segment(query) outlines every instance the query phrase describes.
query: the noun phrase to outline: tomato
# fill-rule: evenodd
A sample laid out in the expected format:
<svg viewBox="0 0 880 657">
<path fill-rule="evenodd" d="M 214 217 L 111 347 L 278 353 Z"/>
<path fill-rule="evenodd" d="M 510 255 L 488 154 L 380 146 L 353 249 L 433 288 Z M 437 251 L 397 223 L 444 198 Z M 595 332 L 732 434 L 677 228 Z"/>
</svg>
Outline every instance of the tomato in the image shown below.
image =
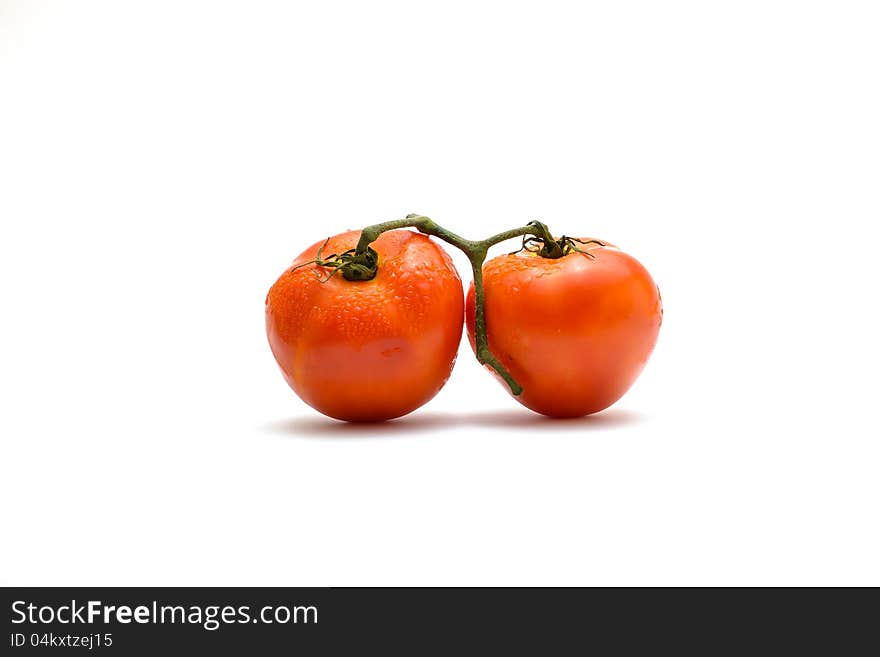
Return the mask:
<svg viewBox="0 0 880 657">
<path fill-rule="evenodd" d="M 515 399 L 532 410 L 549 416 L 574 417 L 598 412 L 613 404 L 628 390 L 642 370 L 655 345 L 662 319 L 662 305 L 658 288 L 645 268 L 631 256 L 607 244 L 586 249 L 589 254 L 573 251 L 557 259 L 546 258 L 528 250 L 491 259 L 483 268 L 487 336 L 489 349 L 524 389 Z M 471 346 L 474 347 L 474 287 L 471 283 L 466 302 L 466 318 Z"/>
<path fill-rule="evenodd" d="M 315 259 L 321 247 L 323 256 L 343 252 L 356 246 L 361 231 L 350 231 L 315 244 L 304 251 L 270 289 L 266 301 L 266 321 L 269 344 L 288 384 L 305 402 L 326 415 L 347 421 L 381 421 L 405 415 L 430 400 L 442 388 L 453 368 L 463 329 L 463 286 L 449 255 L 427 236 L 407 230 L 385 231 L 371 246 L 379 255 L 376 277 L 365 281 L 349 281 L 326 267 L 306 263 Z"/>
</svg>

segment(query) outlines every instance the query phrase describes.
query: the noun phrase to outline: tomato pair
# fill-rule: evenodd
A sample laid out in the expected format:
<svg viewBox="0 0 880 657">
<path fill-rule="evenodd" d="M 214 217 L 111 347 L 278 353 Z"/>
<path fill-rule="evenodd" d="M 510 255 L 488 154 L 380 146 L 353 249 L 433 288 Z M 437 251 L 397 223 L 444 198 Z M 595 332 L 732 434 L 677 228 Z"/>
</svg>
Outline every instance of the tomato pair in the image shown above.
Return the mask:
<svg viewBox="0 0 880 657">
<path fill-rule="evenodd" d="M 373 271 L 370 280 L 349 280 L 338 271 L 343 260 L 334 254 L 354 253 L 361 231 L 346 232 L 308 247 L 270 289 L 266 301 L 267 332 L 271 349 L 289 385 L 308 404 L 328 416 L 347 421 L 381 421 L 405 415 L 432 399 L 449 378 L 459 348 L 464 314 L 471 344 L 476 349 L 476 296 L 472 282 L 465 303 L 461 280 L 447 252 L 427 236 L 410 230 L 389 230 L 370 243 Z M 600 241 L 569 239 L 553 258 L 534 248 L 494 258 L 482 266 L 486 333 L 490 352 L 523 389 L 515 398 L 535 412 L 557 417 L 572 417 L 598 412 L 616 402 L 634 382 L 654 347 L 663 315 L 659 291 L 645 268 L 629 255 Z"/>
</svg>

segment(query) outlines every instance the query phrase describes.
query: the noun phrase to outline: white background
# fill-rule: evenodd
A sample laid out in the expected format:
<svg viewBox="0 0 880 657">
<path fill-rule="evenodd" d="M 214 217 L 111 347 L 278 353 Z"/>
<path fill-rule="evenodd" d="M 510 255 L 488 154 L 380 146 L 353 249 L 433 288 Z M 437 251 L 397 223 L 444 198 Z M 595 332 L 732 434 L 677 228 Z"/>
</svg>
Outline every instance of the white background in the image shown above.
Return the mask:
<svg viewBox="0 0 880 657">
<path fill-rule="evenodd" d="M 0 2 L 0 401 L 0 583 L 32 585 L 401 585 L 880 584 L 877 265 L 880 210 L 880 16 L 875 2 L 569 3 L 542 2 L 141 2 Z M 547 421 L 517 405 L 463 348 L 452 378 L 436 399 L 404 420 L 370 428 L 333 423 L 305 406 L 285 385 L 265 341 L 263 303 L 267 289 L 295 255 L 318 238 L 412 212 L 424 213 L 467 236 L 480 237 L 539 218 L 560 233 L 595 235 L 620 245 L 647 265 L 664 293 L 665 319 L 655 354 L 636 386 L 613 408 L 590 419 Z"/>
</svg>

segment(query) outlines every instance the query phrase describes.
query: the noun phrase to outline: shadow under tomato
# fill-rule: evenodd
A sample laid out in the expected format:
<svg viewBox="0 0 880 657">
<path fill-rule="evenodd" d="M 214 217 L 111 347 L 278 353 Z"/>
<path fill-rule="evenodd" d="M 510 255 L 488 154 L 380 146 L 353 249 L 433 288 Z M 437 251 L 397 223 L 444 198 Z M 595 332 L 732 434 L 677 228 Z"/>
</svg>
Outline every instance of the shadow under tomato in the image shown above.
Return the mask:
<svg viewBox="0 0 880 657">
<path fill-rule="evenodd" d="M 643 421 L 643 416 L 631 411 L 623 409 L 609 409 L 593 415 L 573 418 L 553 418 L 545 416 L 523 409 L 515 409 L 500 411 L 485 411 L 469 414 L 466 418 L 466 423 L 472 426 L 483 426 L 510 429 L 522 428 L 527 429 L 546 429 L 554 431 L 573 431 L 586 429 L 613 428 L 633 426 Z"/>
<path fill-rule="evenodd" d="M 417 433 L 434 432 L 450 427 L 449 417 L 441 414 L 424 413 L 417 416 L 415 414 L 389 421 L 369 423 L 352 423 L 337 420 L 318 415 L 311 417 L 286 420 L 268 426 L 266 430 L 277 434 L 310 438 L 355 437 L 385 437 L 404 436 Z"/>
<path fill-rule="evenodd" d="M 270 432 L 282 435 L 313 438 L 405 437 L 425 433 L 483 427 L 504 429 L 508 431 L 526 431 L 539 435 L 544 431 L 559 433 L 623 428 L 639 424 L 644 418 L 638 414 L 624 409 L 610 409 L 594 415 L 576 418 L 550 418 L 522 409 L 483 411 L 459 414 L 453 413 L 419 412 L 391 421 L 375 423 L 348 423 L 319 416 L 286 420 L 269 425 L 266 429 Z"/>
</svg>

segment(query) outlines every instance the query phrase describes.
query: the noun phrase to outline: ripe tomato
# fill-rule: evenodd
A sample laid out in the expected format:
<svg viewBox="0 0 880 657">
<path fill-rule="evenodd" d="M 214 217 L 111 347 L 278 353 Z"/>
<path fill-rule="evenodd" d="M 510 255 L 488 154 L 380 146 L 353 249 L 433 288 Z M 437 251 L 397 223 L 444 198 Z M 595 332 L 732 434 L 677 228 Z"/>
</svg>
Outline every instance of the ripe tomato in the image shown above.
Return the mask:
<svg viewBox="0 0 880 657">
<path fill-rule="evenodd" d="M 312 264 L 296 268 L 315 259 L 320 247 L 324 256 L 355 248 L 361 231 L 349 231 L 308 247 L 270 289 L 266 301 L 267 332 L 271 349 L 290 387 L 308 404 L 328 416 L 347 421 L 380 421 L 405 415 L 427 402 L 441 389 L 452 371 L 461 337 L 463 321 L 463 290 L 461 280 L 448 254 L 426 236 L 406 229 L 384 232 L 371 246 L 379 255 L 377 276 L 368 281 L 348 281 L 338 272 L 328 278 L 329 269 Z"/>
<path fill-rule="evenodd" d="M 523 388 L 523 393 L 515 398 L 533 411 L 555 417 L 574 417 L 598 412 L 613 404 L 628 390 L 643 368 L 655 345 L 662 317 L 662 306 L 658 288 L 644 267 L 632 257 L 610 245 L 587 248 L 591 257 L 574 251 L 557 259 L 549 259 L 529 251 L 497 257 L 486 263 L 483 269 L 487 336 L 490 350 Z M 466 302 L 466 318 L 471 346 L 474 347 L 474 287 L 471 283 Z"/>
</svg>

